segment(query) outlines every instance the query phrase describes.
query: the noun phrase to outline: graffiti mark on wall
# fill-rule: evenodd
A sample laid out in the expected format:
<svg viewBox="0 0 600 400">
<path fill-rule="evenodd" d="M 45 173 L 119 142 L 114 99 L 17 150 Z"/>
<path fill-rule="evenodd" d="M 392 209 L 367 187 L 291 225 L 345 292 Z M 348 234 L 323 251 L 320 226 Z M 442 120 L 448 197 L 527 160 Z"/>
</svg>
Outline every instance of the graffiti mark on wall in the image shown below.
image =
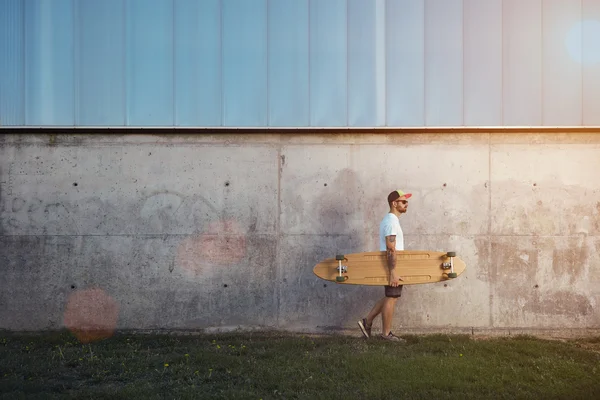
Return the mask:
<svg viewBox="0 0 600 400">
<path fill-rule="evenodd" d="M 246 256 L 247 250 L 247 241 L 246 234 L 238 223 L 234 220 L 219 220 L 209 224 L 205 232 L 199 235 L 195 235 L 182 240 L 179 245 L 176 254 L 176 264 L 183 270 L 186 275 L 193 277 L 197 277 L 207 273 L 211 268 L 228 266 L 233 265 L 239 262 Z"/>
<path fill-rule="evenodd" d="M 219 218 L 217 210 L 210 201 L 199 195 L 187 196 L 171 191 L 162 191 L 140 197 L 132 201 L 122 201 L 104 198 L 100 196 L 87 197 L 73 201 L 62 199 L 43 199 L 38 197 L 4 196 L 0 197 L 0 227 L 28 233 L 47 234 L 57 233 L 66 234 L 76 234 L 82 231 L 89 233 L 119 234 L 128 233 L 160 234 L 167 233 L 199 232 L 212 220 Z"/>
</svg>

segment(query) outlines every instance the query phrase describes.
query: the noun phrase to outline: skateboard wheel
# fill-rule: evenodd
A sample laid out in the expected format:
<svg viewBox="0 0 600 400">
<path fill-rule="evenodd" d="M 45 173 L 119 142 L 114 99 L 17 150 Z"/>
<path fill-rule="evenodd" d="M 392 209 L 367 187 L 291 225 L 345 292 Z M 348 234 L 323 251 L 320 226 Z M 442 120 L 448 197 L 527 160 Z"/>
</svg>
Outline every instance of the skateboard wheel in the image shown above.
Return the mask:
<svg viewBox="0 0 600 400">
<path fill-rule="evenodd" d="M 339 254 L 337 255 L 336 256 L 336 260 L 341 260 L 342 262 L 345 258 L 343 254 Z"/>
<path fill-rule="evenodd" d="M 337 276 L 336 278 L 336 282 L 344 282 L 347 278 L 344 276 Z"/>
<path fill-rule="evenodd" d="M 457 273 L 448 273 L 448 278 L 454 279 L 452 278 L 457 278 Z"/>
<path fill-rule="evenodd" d="M 456 257 L 456 252 L 447 252 L 447 257 Z"/>
</svg>

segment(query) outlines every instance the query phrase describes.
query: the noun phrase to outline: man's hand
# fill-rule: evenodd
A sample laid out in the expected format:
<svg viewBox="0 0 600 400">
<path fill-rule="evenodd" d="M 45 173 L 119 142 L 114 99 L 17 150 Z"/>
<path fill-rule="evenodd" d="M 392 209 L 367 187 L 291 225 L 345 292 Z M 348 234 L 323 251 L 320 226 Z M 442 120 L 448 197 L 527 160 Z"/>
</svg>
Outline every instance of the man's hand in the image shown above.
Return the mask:
<svg viewBox="0 0 600 400">
<path fill-rule="evenodd" d="M 391 270 L 393 271 L 390 271 L 390 277 L 389 286 L 395 287 L 399 286 L 399 281 L 402 281 L 402 277 L 401 279 L 398 275 L 397 276 L 395 270 Z"/>
</svg>

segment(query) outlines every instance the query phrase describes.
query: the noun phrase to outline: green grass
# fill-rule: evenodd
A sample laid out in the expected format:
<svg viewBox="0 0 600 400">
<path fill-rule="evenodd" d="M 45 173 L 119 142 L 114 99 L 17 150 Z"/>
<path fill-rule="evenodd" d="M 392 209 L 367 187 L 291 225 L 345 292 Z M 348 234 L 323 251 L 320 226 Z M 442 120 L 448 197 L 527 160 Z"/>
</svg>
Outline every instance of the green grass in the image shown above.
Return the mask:
<svg viewBox="0 0 600 400">
<path fill-rule="evenodd" d="M 200 398 L 223 399 L 576 399 L 600 398 L 600 338 L 565 341 L 542 340 L 527 336 L 476 340 L 466 336 L 431 335 L 427 336 L 404 336 L 409 342 L 402 344 L 344 336 L 308 336 L 274 333 L 246 333 L 184 336 L 162 335 L 117 335 L 103 341 L 82 345 L 69 333 L 35 335 L 0 334 L 0 399 L 17 399 L 89 398 L 98 399 L 185 399 Z"/>
</svg>

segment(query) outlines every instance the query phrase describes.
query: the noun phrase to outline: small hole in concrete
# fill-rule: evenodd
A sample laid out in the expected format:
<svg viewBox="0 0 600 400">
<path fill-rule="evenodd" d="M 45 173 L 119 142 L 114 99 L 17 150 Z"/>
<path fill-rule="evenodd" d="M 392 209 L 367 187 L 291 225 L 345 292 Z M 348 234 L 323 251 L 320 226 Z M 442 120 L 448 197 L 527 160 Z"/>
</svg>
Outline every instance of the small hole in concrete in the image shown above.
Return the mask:
<svg viewBox="0 0 600 400">
<path fill-rule="evenodd" d="M 223 287 L 226 288 L 229 286 L 226 284 L 224 284 Z"/>
<path fill-rule="evenodd" d="M 225 181 L 225 185 L 227 188 L 230 184 L 231 183 L 227 181 L 226 183 Z"/>
<path fill-rule="evenodd" d="M 325 183 L 324 185 L 326 188 L 327 184 L 327 183 Z"/>
<path fill-rule="evenodd" d="M 323 287 L 327 287 L 327 284 L 324 284 Z"/>
<path fill-rule="evenodd" d="M 74 187 L 78 186 L 78 184 L 76 181 L 74 184 L 73 182 L 73 186 L 76 186 Z"/>
<path fill-rule="evenodd" d="M 445 284 L 444 283 L 444 287 L 447 287 L 449 285 Z"/>
<path fill-rule="evenodd" d="M 536 184 L 535 182 L 533 185 L 534 187 L 538 185 Z"/>
<path fill-rule="evenodd" d="M 538 287 L 539 289 L 539 285 L 537 284 L 533 287 L 537 289 Z"/>
<path fill-rule="evenodd" d="M 444 182 L 443 187 L 446 187 L 448 185 L 445 183 Z"/>
<path fill-rule="evenodd" d="M 71 285 L 71 289 L 75 289 L 75 285 Z"/>
</svg>

